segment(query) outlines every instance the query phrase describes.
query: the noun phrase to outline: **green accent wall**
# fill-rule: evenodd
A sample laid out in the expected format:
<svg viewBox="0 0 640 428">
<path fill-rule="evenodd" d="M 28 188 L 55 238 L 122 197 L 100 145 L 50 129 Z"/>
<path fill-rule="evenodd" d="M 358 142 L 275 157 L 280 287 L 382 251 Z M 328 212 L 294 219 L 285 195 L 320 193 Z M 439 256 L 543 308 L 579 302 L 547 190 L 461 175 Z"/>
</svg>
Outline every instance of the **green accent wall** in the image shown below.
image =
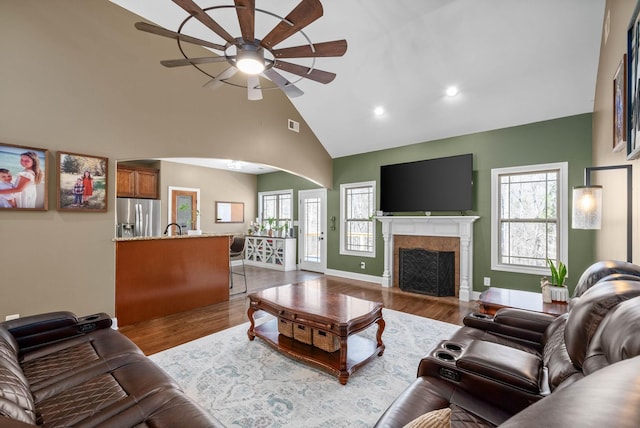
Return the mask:
<svg viewBox="0 0 640 428">
<path fill-rule="evenodd" d="M 569 165 L 569 187 L 582 185 L 584 168 L 591 165 L 592 117 L 590 113 L 536 123 L 427 142 L 391 149 L 338 158 L 333 160 L 333 188 L 327 193 L 327 216 L 340 217 L 340 184 L 373 180 L 379 183 L 379 170 L 382 165 L 470 153 L 474 153 L 474 210 L 464 213 L 468 215 L 477 215 L 481 217 L 474 225 L 473 291 L 484 290 L 483 277 L 491 277 L 491 285 L 497 287 L 539 291 L 539 279 L 538 275 L 520 274 L 491 270 L 491 223 L 491 169 L 505 167 L 567 161 Z M 327 265 L 328 269 L 378 276 L 383 274 L 383 242 L 379 222 L 377 228 L 376 259 L 353 256 L 343 256 L 339 254 L 339 224 L 335 231 L 327 231 Z M 571 291 L 580 275 L 594 260 L 595 235 L 593 231 L 569 229 L 568 285 Z M 258 192 L 294 188 L 294 201 L 297 201 L 297 190 L 317 188 L 318 186 L 302 178 L 286 173 L 261 174 L 258 178 Z M 360 269 L 360 261 L 366 261 L 367 269 Z M 459 214 L 455 213 L 432 213 L 436 215 Z M 379 202 L 379 185 L 377 198 Z"/>
<path fill-rule="evenodd" d="M 285 172 L 276 172 L 272 173 L 258 175 L 258 192 L 293 189 L 293 212 L 292 214 L 294 219 L 298 219 L 298 208 L 297 199 L 299 190 L 305 190 L 319 188 L 320 186 L 304 178 Z"/>
</svg>

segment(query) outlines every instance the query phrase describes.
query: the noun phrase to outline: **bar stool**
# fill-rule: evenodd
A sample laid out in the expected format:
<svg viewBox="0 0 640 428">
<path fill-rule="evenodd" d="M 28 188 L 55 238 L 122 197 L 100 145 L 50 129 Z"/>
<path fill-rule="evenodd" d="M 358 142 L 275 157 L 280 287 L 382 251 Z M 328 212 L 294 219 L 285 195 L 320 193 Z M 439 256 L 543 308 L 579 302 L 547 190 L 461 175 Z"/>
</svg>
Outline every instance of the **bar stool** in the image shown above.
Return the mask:
<svg viewBox="0 0 640 428">
<path fill-rule="evenodd" d="M 247 287 L 245 266 L 244 261 L 245 241 L 245 237 L 234 237 L 231 243 L 230 248 L 230 252 L 229 256 L 230 262 L 230 289 L 232 289 L 234 285 L 234 275 L 240 275 L 244 277 L 244 281 L 245 287 L 243 293 L 247 293 Z M 237 260 L 241 260 L 242 264 L 242 273 L 234 271 L 232 262 Z"/>
</svg>

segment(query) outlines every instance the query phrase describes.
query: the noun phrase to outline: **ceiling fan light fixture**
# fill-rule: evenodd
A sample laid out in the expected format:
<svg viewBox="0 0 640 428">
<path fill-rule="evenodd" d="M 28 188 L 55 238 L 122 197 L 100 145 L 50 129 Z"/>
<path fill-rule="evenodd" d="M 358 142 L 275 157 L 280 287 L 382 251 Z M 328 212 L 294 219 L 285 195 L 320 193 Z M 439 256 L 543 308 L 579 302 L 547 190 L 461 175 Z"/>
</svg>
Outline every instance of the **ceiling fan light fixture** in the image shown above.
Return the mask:
<svg viewBox="0 0 640 428">
<path fill-rule="evenodd" d="M 239 70 L 246 74 L 255 75 L 262 73 L 265 69 L 264 55 L 257 47 L 251 46 L 246 46 L 239 50 L 237 55 L 236 66 Z"/>
<path fill-rule="evenodd" d="M 343 39 L 325 42 L 313 43 L 303 30 L 309 25 L 323 16 L 323 8 L 320 0 L 303 0 L 284 17 L 255 7 L 255 0 L 236 0 L 230 5 L 201 8 L 194 0 L 172 0 L 188 14 L 176 31 L 139 21 L 135 26 L 138 30 L 177 40 L 179 49 L 185 59 L 160 61 L 164 67 L 192 66 L 211 78 L 203 87 L 214 89 L 224 84 L 247 88 L 247 99 L 252 100 L 262 99 L 262 89 L 280 89 L 290 98 L 299 96 L 304 93 L 294 85 L 303 78 L 325 84 L 332 82 L 337 74 L 314 68 L 316 58 L 343 56 L 347 49 L 347 41 Z M 181 31 L 188 22 L 195 19 L 225 41 L 224 45 L 186 35 Z M 219 9 L 235 9 L 240 32 L 240 37 L 235 37 L 212 17 Z M 278 22 L 262 39 L 256 38 L 256 12 L 275 18 Z M 193 44 L 219 51 L 218 56 L 210 57 L 192 58 L 183 51 L 183 43 Z M 225 61 L 231 66 L 214 77 L 211 72 L 200 68 L 200 64 L 205 64 Z M 307 43 L 297 46 L 289 46 L 273 49 L 294 35 L 305 39 Z M 283 61 L 283 59 L 312 58 L 311 68 L 293 62 Z M 297 76 L 297 80 L 291 82 L 274 69 L 279 69 Z M 262 80 L 269 81 L 275 85 L 263 88 L 261 84 Z M 239 70 L 243 75 L 231 81 L 230 79 Z M 245 86 L 242 81 L 244 77 L 247 81 Z"/>
</svg>

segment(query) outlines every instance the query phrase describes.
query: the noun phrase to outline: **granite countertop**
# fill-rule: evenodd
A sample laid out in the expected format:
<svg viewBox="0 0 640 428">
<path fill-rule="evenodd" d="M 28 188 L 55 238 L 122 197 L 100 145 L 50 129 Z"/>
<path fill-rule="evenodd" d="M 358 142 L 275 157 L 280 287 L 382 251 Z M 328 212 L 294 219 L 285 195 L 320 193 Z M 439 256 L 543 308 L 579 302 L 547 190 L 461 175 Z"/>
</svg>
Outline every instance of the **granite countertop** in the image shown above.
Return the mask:
<svg viewBox="0 0 640 428">
<path fill-rule="evenodd" d="M 117 237 L 112 240 L 118 242 L 128 241 L 151 240 L 181 239 L 192 238 L 198 238 L 221 237 L 231 237 L 235 235 L 231 233 L 203 233 L 199 235 L 186 235 L 158 236 L 148 236 L 126 237 Z"/>
</svg>

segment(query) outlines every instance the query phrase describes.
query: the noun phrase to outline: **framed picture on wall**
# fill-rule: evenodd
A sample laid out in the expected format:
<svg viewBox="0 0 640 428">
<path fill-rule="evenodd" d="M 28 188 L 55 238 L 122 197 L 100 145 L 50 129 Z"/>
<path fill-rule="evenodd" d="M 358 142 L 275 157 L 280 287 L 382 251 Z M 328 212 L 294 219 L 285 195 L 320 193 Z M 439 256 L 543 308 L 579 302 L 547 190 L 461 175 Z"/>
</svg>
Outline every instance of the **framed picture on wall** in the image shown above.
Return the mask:
<svg viewBox="0 0 640 428">
<path fill-rule="evenodd" d="M 636 6 L 627 34 L 627 87 L 626 91 L 627 97 L 627 112 L 626 116 L 627 122 L 626 131 L 627 139 L 627 159 L 631 160 L 640 156 L 640 88 L 638 82 L 640 75 L 640 64 L 638 56 L 640 52 L 640 21 L 638 13 L 640 4 Z"/>
<path fill-rule="evenodd" d="M 22 146 L 5 145 L 0 143 L 0 209 L 21 210 L 38 210 L 43 211 L 48 209 L 48 187 L 47 183 L 48 163 L 48 150 Z"/>
<path fill-rule="evenodd" d="M 626 124 L 626 110 L 627 112 L 626 103 L 627 99 L 626 94 L 626 55 L 625 53 L 616 71 L 613 81 L 613 151 L 616 152 L 622 150 L 626 145 L 626 135 L 627 131 Z"/>
<path fill-rule="evenodd" d="M 58 152 L 57 159 L 57 209 L 61 211 L 102 212 L 107 212 L 108 178 L 108 158 L 64 152 Z"/>
</svg>

